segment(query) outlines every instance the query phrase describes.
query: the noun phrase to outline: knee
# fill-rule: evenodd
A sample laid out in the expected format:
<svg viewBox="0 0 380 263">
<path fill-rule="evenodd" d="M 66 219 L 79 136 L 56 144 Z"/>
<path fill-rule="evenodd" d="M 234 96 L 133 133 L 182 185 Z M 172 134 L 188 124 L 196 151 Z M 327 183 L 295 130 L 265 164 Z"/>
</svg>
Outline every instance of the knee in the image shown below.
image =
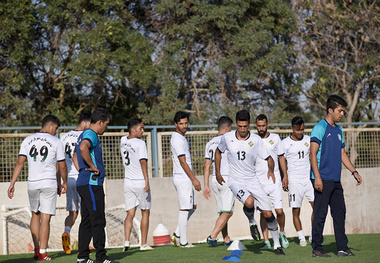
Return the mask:
<svg viewBox="0 0 380 263">
<path fill-rule="evenodd" d="M 282 209 L 278 209 L 277 211 L 276 209 L 276 213 L 277 217 L 281 217 L 285 215 Z"/>
<path fill-rule="evenodd" d="M 266 211 L 262 211 L 262 215 L 264 216 L 267 221 L 269 221 L 266 219 L 271 218 L 273 217 L 274 219 L 273 213 L 271 211 L 265 210 Z"/>
<path fill-rule="evenodd" d="M 254 208 L 254 200 L 251 196 L 249 197 L 248 197 L 244 203 L 245 206 L 250 209 L 253 208 Z"/>
</svg>

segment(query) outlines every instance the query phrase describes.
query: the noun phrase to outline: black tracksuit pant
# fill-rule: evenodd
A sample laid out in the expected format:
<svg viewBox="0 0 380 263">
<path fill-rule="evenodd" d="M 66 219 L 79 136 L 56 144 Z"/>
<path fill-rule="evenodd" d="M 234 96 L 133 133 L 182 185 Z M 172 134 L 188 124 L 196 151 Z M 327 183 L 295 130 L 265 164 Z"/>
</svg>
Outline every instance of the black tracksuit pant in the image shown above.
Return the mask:
<svg viewBox="0 0 380 263">
<path fill-rule="evenodd" d="M 105 228 L 106 224 L 105 213 L 105 208 L 104 191 L 102 186 L 87 185 L 77 187 L 77 190 L 81 198 L 81 222 L 79 228 L 78 248 L 79 250 L 78 258 L 89 258 L 89 243 L 93 237 L 93 244 L 96 250 L 96 260 L 102 260 L 106 258 L 105 241 Z"/>
<path fill-rule="evenodd" d="M 328 206 L 330 206 L 330 209 L 333 220 L 333 224 L 335 236 L 336 244 L 338 251 L 347 249 L 348 240 L 345 231 L 346 206 L 345 205 L 343 190 L 342 186 L 340 182 L 329 181 L 323 180 L 323 191 L 321 192 L 314 189 L 315 198 L 314 203 L 314 210 L 313 208 L 314 217 L 312 225 L 312 246 L 314 250 L 321 249 L 323 241 L 323 232 L 325 221 L 328 211 Z M 314 186 L 314 180 L 312 180 L 313 184 Z"/>
</svg>

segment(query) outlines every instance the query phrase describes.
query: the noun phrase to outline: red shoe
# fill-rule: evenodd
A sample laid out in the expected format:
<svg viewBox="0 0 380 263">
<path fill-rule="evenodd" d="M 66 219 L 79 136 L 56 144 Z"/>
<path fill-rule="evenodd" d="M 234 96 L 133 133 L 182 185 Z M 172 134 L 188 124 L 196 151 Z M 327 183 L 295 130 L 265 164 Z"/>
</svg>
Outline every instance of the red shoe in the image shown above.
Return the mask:
<svg viewBox="0 0 380 263">
<path fill-rule="evenodd" d="M 39 250 L 39 248 L 35 248 L 34 251 L 34 259 L 38 259 L 39 255 L 40 255 Z"/>
<path fill-rule="evenodd" d="M 47 253 L 45 254 L 39 254 L 38 258 L 36 259 L 39 261 L 48 261 L 53 260 Z"/>
</svg>

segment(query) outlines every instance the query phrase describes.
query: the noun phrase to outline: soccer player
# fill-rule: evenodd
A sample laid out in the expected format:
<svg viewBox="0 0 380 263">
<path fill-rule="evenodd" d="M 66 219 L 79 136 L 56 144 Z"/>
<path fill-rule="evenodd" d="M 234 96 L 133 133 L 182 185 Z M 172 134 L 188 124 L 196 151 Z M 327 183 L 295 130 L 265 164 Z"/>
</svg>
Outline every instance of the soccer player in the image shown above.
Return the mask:
<svg viewBox="0 0 380 263">
<path fill-rule="evenodd" d="M 283 211 L 283 196 L 282 189 L 287 190 L 287 179 L 286 162 L 284 156 L 284 152 L 280 138 L 278 134 L 268 132 L 268 128 L 269 124 L 268 119 L 265 114 L 261 114 L 256 117 L 256 127 L 258 134 L 261 138 L 268 152 L 274 160 L 274 170 L 275 180 L 273 180 L 267 176 L 268 172 L 268 166 L 266 161 L 259 158 L 256 164 L 256 174 L 265 192 L 271 200 L 276 213 L 277 219 L 280 229 L 280 240 L 282 247 L 286 248 L 290 245 L 284 232 L 285 220 L 285 215 Z M 271 249 L 268 232 L 268 227 L 263 214 L 260 214 L 260 222 L 265 244 L 261 249 Z M 280 168 L 283 175 L 283 181 L 281 177 Z"/>
<path fill-rule="evenodd" d="M 89 257 L 90 252 L 89 245 L 92 237 L 94 246 L 96 249 L 96 263 L 119 263 L 116 261 L 112 260 L 107 257 L 105 247 L 105 227 L 106 223 L 105 214 L 105 207 L 103 183 L 105 176 L 105 169 L 103 161 L 102 150 L 101 144 L 98 136 L 103 134 L 106 130 L 112 116 L 106 109 L 98 108 L 92 113 L 90 127 L 83 132 L 78 138 L 78 142 L 75 148 L 75 155 L 73 159 L 79 167 L 79 173 L 77 181 L 77 190 L 81 198 L 81 222 L 79 228 L 79 235 L 78 239 L 79 247 L 77 262 L 84 263 L 94 263 Z"/>
<path fill-rule="evenodd" d="M 55 215 L 56 209 L 56 205 L 57 193 L 62 194 L 66 193 L 67 189 L 67 169 L 65 161 L 64 150 L 63 146 L 60 140 L 55 136 L 60 125 L 58 118 L 53 115 L 47 115 L 42 122 L 42 127 L 40 131 L 25 138 L 21 145 L 17 163 L 16 164 L 8 191 L 8 197 L 13 198 L 15 190 L 15 183 L 20 174 L 26 160 L 28 160 L 28 194 L 32 215 L 30 223 L 30 229 L 35 249 L 34 258 L 41 261 L 49 261 L 53 259 L 47 253 L 47 248 L 50 231 L 50 220 L 52 215 Z M 56 172 L 58 167 L 59 175 Z M 63 184 L 59 178 L 62 178 Z"/>
<path fill-rule="evenodd" d="M 348 240 L 345 231 L 345 221 L 346 211 L 343 190 L 341 183 L 341 162 L 350 171 L 357 182 L 357 186 L 362 183 L 362 178 L 355 169 L 348 156 L 344 148 L 345 144 L 342 129 L 337 123 L 341 121 L 347 104 L 345 100 L 337 95 L 332 95 L 327 98 L 326 108 L 327 114 L 325 118 L 315 125 L 311 133 L 310 160 L 312 169 L 311 176 L 314 186 L 314 192 L 315 196 L 314 205 L 314 217 L 312 227 L 312 246 L 313 248 L 312 257 L 329 257 L 331 256 L 324 252 L 322 247 L 323 239 L 323 231 L 325 220 L 329 205 L 334 222 L 334 230 L 338 257 L 345 256 L 355 256 L 348 247 Z"/>
<path fill-rule="evenodd" d="M 141 140 L 144 130 L 144 122 L 140 119 L 133 119 L 128 122 L 128 129 L 129 135 L 121 138 L 120 150 L 125 170 L 124 185 L 124 192 L 125 204 L 127 215 L 124 223 L 125 231 L 125 240 L 123 252 L 129 250 L 130 246 L 130 236 L 136 211 L 137 205 L 141 210 L 142 217 L 141 220 L 141 243 L 140 250 L 150 250 L 154 249 L 147 244 L 147 239 L 149 224 L 149 219 L 151 204 L 151 196 L 149 183 L 147 163 L 148 159 L 147 150 L 145 142 Z"/>
<path fill-rule="evenodd" d="M 78 126 L 73 130 L 65 134 L 61 139 L 64 146 L 65 152 L 65 159 L 68 172 L 67 185 L 68 189 L 66 195 L 66 209 L 69 213 L 65 220 L 65 225 L 64 232 L 62 235 L 62 245 L 64 250 L 67 254 L 71 254 L 70 235 L 71 229 L 75 222 L 77 218 L 80 205 L 80 198 L 77 192 L 76 187 L 76 183 L 78 176 L 78 172 L 73 162 L 72 158 L 74 154 L 78 138 L 84 130 L 89 128 L 91 120 L 91 114 L 87 113 L 82 113 L 79 118 Z"/>
<path fill-rule="evenodd" d="M 283 140 L 282 142 L 285 153 L 285 157 L 287 161 L 288 177 L 288 184 L 289 192 L 288 196 L 289 200 L 289 205 L 292 209 L 293 219 L 293 223 L 296 230 L 300 245 L 305 247 L 307 244 L 302 228 L 300 217 L 300 211 L 302 204 L 303 198 L 305 195 L 313 208 L 314 202 L 314 190 L 310 178 L 310 163 L 309 159 L 310 147 L 310 137 L 304 134 L 304 122 L 302 117 L 294 117 L 291 122 L 292 134 Z M 311 214 L 311 222 L 313 221 L 313 217 Z"/>
<path fill-rule="evenodd" d="M 221 231 L 224 240 L 223 245 L 228 247 L 232 242 L 228 234 L 227 224 L 230 217 L 232 216 L 234 207 L 234 196 L 228 185 L 229 166 L 226 152 L 222 153 L 221 166 L 221 174 L 227 183 L 222 185 L 221 185 L 216 181 L 214 157 L 216 148 L 219 144 L 222 135 L 231 131 L 232 123 L 232 119 L 226 116 L 221 116 L 218 121 L 218 135 L 215 137 L 206 144 L 205 154 L 204 175 L 204 189 L 203 194 L 207 200 L 210 196 L 209 178 L 211 165 L 213 166 L 212 183 L 212 188 L 217 204 L 219 216 L 212 231 L 210 236 L 207 238 L 207 242 L 213 247 L 217 247 L 217 236 Z"/>
<path fill-rule="evenodd" d="M 200 191 L 201 189 L 201 185 L 199 181 L 192 172 L 192 168 L 190 152 L 188 143 L 184 135 L 187 131 L 189 123 L 189 114 L 182 111 L 180 111 L 175 114 L 174 121 L 176 128 L 175 132 L 172 134 L 170 143 L 173 162 L 173 183 L 176 189 L 179 205 L 178 225 L 175 231 L 171 237 L 173 244 L 180 247 L 188 248 L 195 247 L 187 241 L 187 224 L 189 219 L 196 209 L 196 202 L 193 187 L 194 186 L 195 190 Z"/>
<path fill-rule="evenodd" d="M 249 132 L 250 120 L 250 113 L 244 109 L 236 113 L 236 120 L 237 130 L 226 133 L 222 137 L 215 153 L 215 160 L 216 178 L 219 184 L 226 183 L 221 174 L 220 166 L 221 162 L 221 153 L 227 151 L 228 160 L 230 169 L 228 184 L 237 199 L 245 205 L 249 209 L 253 211 L 254 205 L 263 214 L 273 237 L 275 253 L 278 255 L 285 255 L 280 244 L 278 230 L 277 221 L 272 212 L 269 200 L 261 185 L 259 180 L 255 174 L 255 164 L 258 158 L 267 160 L 268 168 L 268 178 L 274 179 L 274 162 L 263 144 L 262 140 L 259 136 Z"/>
</svg>

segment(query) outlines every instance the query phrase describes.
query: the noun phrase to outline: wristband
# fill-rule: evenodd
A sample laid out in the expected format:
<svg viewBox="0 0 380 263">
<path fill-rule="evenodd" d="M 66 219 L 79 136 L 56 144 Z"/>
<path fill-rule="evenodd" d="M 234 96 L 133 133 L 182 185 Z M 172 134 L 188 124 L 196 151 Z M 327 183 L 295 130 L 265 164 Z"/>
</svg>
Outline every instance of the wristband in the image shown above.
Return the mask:
<svg viewBox="0 0 380 263">
<path fill-rule="evenodd" d="M 358 174 L 358 173 L 356 170 L 351 173 L 354 177 L 355 172 L 356 173 Z"/>
</svg>

